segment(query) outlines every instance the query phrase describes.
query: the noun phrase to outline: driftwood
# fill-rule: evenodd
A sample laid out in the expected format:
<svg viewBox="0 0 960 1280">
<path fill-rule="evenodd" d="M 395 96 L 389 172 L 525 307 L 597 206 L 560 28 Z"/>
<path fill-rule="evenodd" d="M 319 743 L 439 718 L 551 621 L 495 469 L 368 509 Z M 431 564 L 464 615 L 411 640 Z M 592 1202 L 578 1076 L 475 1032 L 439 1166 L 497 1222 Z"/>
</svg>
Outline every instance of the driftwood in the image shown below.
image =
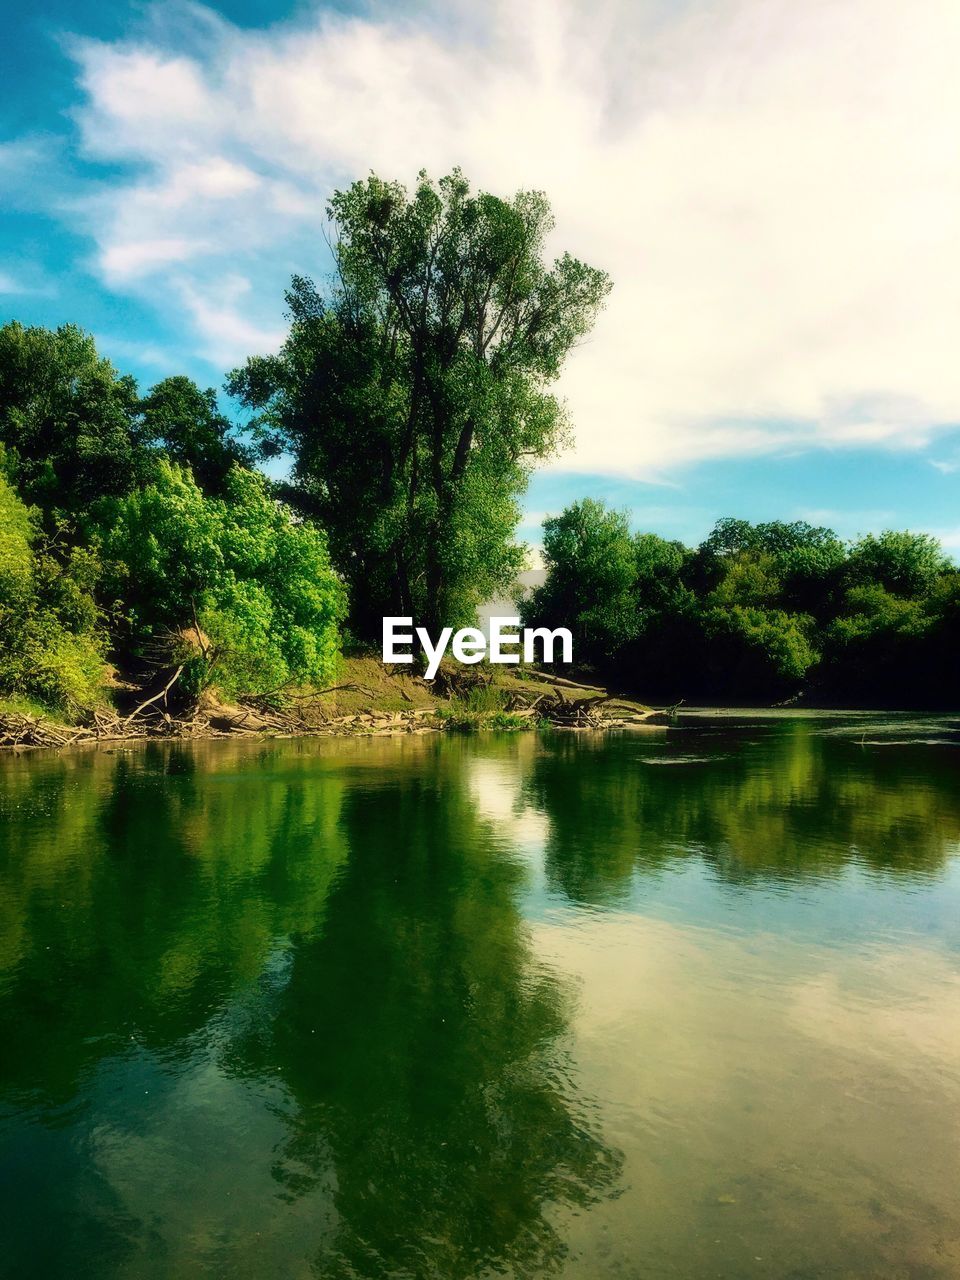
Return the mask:
<svg viewBox="0 0 960 1280">
<path fill-rule="evenodd" d="M 531 668 L 526 668 L 523 673 L 525 678 L 541 681 L 552 686 L 560 686 L 565 688 L 582 689 L 593 692 L 606 694 L 608 690 L 604 688 L 541 672 Z"/>
<path fill-rule="evenodd" d="M 231 707 L 208 700 L 171 713 L 168 696 L 183 672 L 182 665 L 172 673 L 163 688 L 125 715 L 96 709 L 88 712 L 82 725 L 68 728 L 40 717 L 16 712 L 0 713 L 0 748 L 54 747 L 115 742 L 146 738 L 212 738 L 239 735 L 285 736 L 374 736 L 436 733 L 447 727 L 442 703 L 425 707 L 406 707 L 399 711 L 376 710 L 373 705 L 351 713 L 332 715 L 314 704 L 307 719 L 307 704 L 324 694 L 350 690 L 375 700 L 377 694 L 354 682 L 285 699 L 279 707 L 268 696 L 250 697 Z M 667 724 L 681 703 L 662 711 L 642 709 L 602 689 L 554 677 L 549 691 L 515 685 L 507 689 L 502 708 L 518 720 L 572 730 L 593 730 Z M 482 673 L 443 670 L 443 685 L 458 697 L 491 681 Z M 569 689 L 586 692 L 586 696 L 570 697 Z M 538 680 L 550 680 L 535 672 Z"/>
<path fill-rule="evenodd" d="M 166 702 L 169 691 L 180 677 L 185 666 L 181 664 L 167 683 L 160 691 L 137 706 L 121 723 L 125 727 L 144 710 L 162 699 Z"/>
<path fill-rule="evenodd" d="M 262 711 L 253 706 L 195 708 L 190 715 L 177 718 L 156 709 L 153 714 L 142 714 L 142 703 L 135 720 L 93 711 L 88 725 L 78 729 L 66 729 L 39 716 L 12 713 L 0 714 L 0 748 L 62 747 L 87 744 L 105 744 L 149 738 L 214 738 L 249 734 L 275 737 L 422 734 L 441 731 L 443 725 L 434 708 L 407 709 L 397 712 L 363 711 L 326 720 L 315 724 L 307 722 L 300 712 Z"/>
<path fill-rule="evenodd" d="M 431 682 L 427 682 L 435 695 L 442 698 L 467 697 L 474 690 L 487 687 L 492 683 L 492 673 L 486 673 L 480 669 L 446 666 L 440 666 Z"/>
<path fill-rule="evenodd" d="M 667 713 L 649 709 L 641 709 L 631 704 L 617 701 L 614 696 L 602 689 L 590 696 L 574 699 L 568 698 L 560 687 L 554 687 L 551 693 L 544 693 L 531 698 L 524 692 L 514 689 L 506 709 L 513 714 L 568 729 L 602 729 L 630 725 L 664 723 Z M 579 690 L 590 686 L 573 685 Z M 556 679 L 554 685 L 560 685 Z"/>
</svg>

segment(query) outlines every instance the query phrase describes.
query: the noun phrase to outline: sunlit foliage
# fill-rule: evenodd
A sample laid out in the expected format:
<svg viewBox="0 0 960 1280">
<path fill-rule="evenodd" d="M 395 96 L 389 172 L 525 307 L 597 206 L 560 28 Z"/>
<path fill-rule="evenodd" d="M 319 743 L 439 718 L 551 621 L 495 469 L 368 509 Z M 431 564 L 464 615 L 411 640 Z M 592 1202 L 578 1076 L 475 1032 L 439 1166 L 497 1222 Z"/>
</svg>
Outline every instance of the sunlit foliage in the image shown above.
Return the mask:
<svg viewBox="0 0 960 1280">
<path fill-rule="evenodd" d="M 0 694 L 27 697 L 62 712 L 70 712 L 98 701 L 104 676 L 105 635 L 100 614 L 93 597 L 99 569 L 96 554 L 79 547 L 59 555 L 52 554 L 40 533 L 37 520 L 0 473 Z"/>
<path fill-rule="evenodd" d="M 188 471 L 162 461 L 153 483 L 120 499 L 106 500 L 95 507 L 93 525 L 109 573 L 108 584 L 118 598 L 131 645 L 141 650 L 160 638 L 192 629 L 204 655 L 198 659 L 195 679 L 214 679 L 229 692 L 274 690 L 294 678 L 322 681 L 333 673 L 338 651 L 338 625 L 344 611 L 344 592 L 330 566 L 323 535 L 311 525 L 295 523 L 289 511 L 271 495 L 266 479 L 236 466 L 225 478 L 223 499 L 205 496 Z"/>
<path fill-rule="evenodd" d="M 472 190 L 457 170 L 435 183 L 422 173 L 414 191 L 373 176 L 336 193 L 331 200 L 336 275 L 325 289 L 296 276 L 287 298 L 293 326 L 279 355 L 254 358 L 231 376 L 230 389 L 258 413 L 257 425 L 264 450 L 294 455 L 292 499 L 328 531 L 334 562 L 350 584 L 352 626 L 359 635 L 377 636 L 382 615 L 413 614 L 426 624 L 469 622 L 480 602 L 509 587 L 523 561 L 513 536 L 530 467 L 555 449 L 565 433 L 564 409 L 548 391 L 572 345 L 588 331 L 609 288 L 608 276 L 565 254 L 549 265 L 543 257 L 554 219 L 542 192 L 520 192 L 510 201 Z"/>
</svg>

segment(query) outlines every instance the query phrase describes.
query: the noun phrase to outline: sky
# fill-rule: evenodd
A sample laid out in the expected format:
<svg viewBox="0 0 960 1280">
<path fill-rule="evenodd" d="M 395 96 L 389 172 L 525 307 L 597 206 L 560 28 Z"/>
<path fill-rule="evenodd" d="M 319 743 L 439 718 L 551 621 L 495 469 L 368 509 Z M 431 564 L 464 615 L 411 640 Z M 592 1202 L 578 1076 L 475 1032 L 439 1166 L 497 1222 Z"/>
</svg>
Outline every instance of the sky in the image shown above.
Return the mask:
<svg viewBox="0 0 960 1280">
<path fill-rule="evenodd" d="M 534 475 L 521 534 L 535 544 L 541 520 L 580 496 L 600 497 L 629 510 L 633 525 L 695 544 L 721 516 L 810 520 L 850 537 L 885 528 L 927 529 L 960 554 L 960 7 L 955 0 L 506 0 L 330 4 L 227 0 L 217 3 L 40 0 L 6 21 L 0 70 L 0 321 L 82 325 L 118 367 L 147 385 L 178 371 L 214 388 L 248 355 L 276 349 L 285 332 L 283 292 L 293 271 L 322 279 L 330 265 L 323 231 L 329 193 L 370 171 L 411 184 L 421 167 L 438 176 L 458 164 L 477 187 L 507 196 L 522 188 L 546 191 L 557 217 L 551 252 L 569 251 L 610 273 L 615 286 L 594 331 L 572 354 L 559 385 L 574 424 L 574 444 Z"/>
</svg>

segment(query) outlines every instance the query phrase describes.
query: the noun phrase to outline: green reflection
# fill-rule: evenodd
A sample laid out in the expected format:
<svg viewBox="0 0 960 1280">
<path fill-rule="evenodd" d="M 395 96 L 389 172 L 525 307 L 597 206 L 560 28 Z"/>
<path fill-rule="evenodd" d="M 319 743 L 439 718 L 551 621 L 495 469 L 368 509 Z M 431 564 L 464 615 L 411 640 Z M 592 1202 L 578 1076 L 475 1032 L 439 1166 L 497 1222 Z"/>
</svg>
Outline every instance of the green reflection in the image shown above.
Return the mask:
<svg viewBox="0 0 960 1280">
<path fill-rule="evenodd" d="M 960 1014 L 955 955 L 958 876 L 950 873 L 960 825 L 954 746 L 870 746 L 870 734 L 792 718 L 773 724 L 704 723 L 661 735 L 214 744 L 0 761 L 0 1189 L 7 1217 L 1 1270 L 45 1280 L 158 1280 L 191 1275 L 437 1278 L 601 1274 L 852 1275 L 868 1252 L 870 1274 L 956 1275 L 960 1230 L 949 1196 L 959 1171 L 944 1118 L 960 1105 Z M 804 913 L 829 920 L 814 936 L 793 925 Z"/>
<path fill-rule="evenodd" d="M 566 1027 L 568 995 L 550 972 L 532 967 L 516 903 L 523 872 L 491 839 L 464 789 L 462 769 L 442 769 L 428 777 L 346 796 L 340 829 L 351 850 L 348 868 L 330 896 L 328 929 L 294 948 L 290 975 L 271 1014 L 244 1043 L 244 1070 L 267 1072 L 278 1061 L 298 1106 L 276 1175 L 293 1196 L 315 1179 L 336 1179 L 337 1227 L 315 1261 L 319 1275 L 472 1275 L 509 1264 L 513 1275 L 542 1268 L 562 1258 L 564 1245 L 543 1211 L 548 1201 L 585 1205 L 616 1176 L 617 1159 L 596 1140 L 579 1114 L 569 1067 L 559 1047 Z"/>
<path fill-rule="evenodd" d="M 10 1153 L 1 1164 L 9 1198 L 19 1209 L 10 1261 L 45 1275 L 172 1276 L 202 1265 L 230 1275 L 264 1275 L 256 1250 L 272 1231 L 272 1266 L 307 1265 L 323 1276 L 528 1274 L 555 1268 L 567 1250 L 554 1221 L 559 1207 L 587 1205 L 616 1185 L 619 1157 L 598 1138 L 569 1059 L 570 988 L 532 956 L 518 904 L 526 872 L 477 806 L 463 751 L 422 742 L 349 745 L 336 752 L 308 742 L 259 748 L 178 748 L 15 760 L 2 770 L 4 943 L 0 973 L 0 1040 L 7 1046 L 0 1075 Z M 211 1188 L 218 1186 L 248 1210 L 236 1221 Z M 206 1172 L 191 1195 L 184 1193 L 197 1161 Z"/>
<path fill-rule="evenodd" d="M 707 863 L 724 882 L 749 884 L 762 879 L 813 879 L 840 874 L 852 864 L 902 877 L 941 873 L 960 836 L 959 751 L 952 745 L 865 746 L 858 727 L 844 731 L 801 719 L 748 728 L 688 725 L 657 740 L 562 738 L 538 753 L 524 784 L 525 801 L 550 817 L 545 859 L 549 882 L 576 903 L 603 903 L 621 900 L 634 873 L 648 874 L 692 855 Z"/>
</svg>

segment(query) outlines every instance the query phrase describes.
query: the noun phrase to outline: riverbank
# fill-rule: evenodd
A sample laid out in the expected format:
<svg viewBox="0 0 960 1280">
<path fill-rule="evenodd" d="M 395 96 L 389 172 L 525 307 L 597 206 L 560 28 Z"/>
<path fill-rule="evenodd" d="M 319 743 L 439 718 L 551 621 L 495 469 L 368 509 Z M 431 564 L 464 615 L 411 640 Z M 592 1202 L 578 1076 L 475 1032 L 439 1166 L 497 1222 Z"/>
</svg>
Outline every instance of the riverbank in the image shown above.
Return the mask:
<svg viewBox="0 0 960 1280">
<path fill-rule="evenodd" d="M 185 703 L 176 696 L 176 672 L 166 673 L 151 684 L 118 684 L 112 701 L 70 720 L 56 718 L 41 708 L 15 702 L 0 702 L 0 750 L 77 747 L 142 739 L 210 739 L 257 735 L 264 738 L 374 736 L 491 730 L 522 731 L 545 725 L 568 731 L 634 728 L 666 722 L 669 714 L 611 694 L 603 687 L 580 683 L 529 667 L 505 674 L 503 668 L 443 666 L 433 682 L 427 682 L 406 667 L 385 665 L 376 657 L 345 658 L 337 685 L 324 689 L 304 689 L 228 702 L 210 690 L 197 703 Z"/>
</svg>

